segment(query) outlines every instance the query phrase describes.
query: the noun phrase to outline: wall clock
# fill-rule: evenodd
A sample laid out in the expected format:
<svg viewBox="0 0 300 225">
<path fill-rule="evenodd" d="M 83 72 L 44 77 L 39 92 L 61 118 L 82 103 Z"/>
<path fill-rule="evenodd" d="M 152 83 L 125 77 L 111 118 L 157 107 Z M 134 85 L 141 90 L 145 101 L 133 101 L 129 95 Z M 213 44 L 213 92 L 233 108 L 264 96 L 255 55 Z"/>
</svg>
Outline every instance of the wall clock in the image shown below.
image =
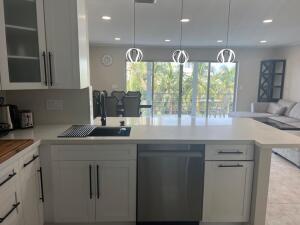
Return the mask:
<svg viewBox="0 0 300 225">
<path fill-rule="evenodd" d="M 106 66 L 108 66 L 112 65 L 112 56 L 111 55 L 107 55 L 107 54 L 103 56 L 102 59 L 102 64 Z"/>
</svg>

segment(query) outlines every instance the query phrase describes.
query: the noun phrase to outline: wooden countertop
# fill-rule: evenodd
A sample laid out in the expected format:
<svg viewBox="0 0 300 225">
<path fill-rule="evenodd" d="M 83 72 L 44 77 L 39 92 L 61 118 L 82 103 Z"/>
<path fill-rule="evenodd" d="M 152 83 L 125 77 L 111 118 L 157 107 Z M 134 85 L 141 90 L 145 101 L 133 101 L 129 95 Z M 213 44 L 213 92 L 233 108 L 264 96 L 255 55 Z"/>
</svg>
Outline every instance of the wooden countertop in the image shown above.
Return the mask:
<svg viewBox="0 0 300 225">
<path fill-rule="evenodd" d="M 21 140 L 0 140 L 0 163 L 2 163 L 27 147 L 33 144 L 35 142 L 31 139 L 25 139 Z"/>
</svg>

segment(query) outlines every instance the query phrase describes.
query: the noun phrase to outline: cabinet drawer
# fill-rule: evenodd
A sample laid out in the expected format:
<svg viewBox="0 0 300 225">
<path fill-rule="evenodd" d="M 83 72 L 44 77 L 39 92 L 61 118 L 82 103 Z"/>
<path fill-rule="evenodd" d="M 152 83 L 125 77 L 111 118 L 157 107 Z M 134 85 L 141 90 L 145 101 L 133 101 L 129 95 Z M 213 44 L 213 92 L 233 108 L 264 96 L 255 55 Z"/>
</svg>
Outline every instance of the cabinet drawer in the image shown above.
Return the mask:
<svg viewBox="0 0 300 225">
<path fill-rule="evenodd" d="M 0 218 L 3 218 L 3 221 L 0 223 L 6 225 L 16 225 L 20 224 L 21 218 L 21 203 L 19 198 L 18 200 L 18 194 L 12 190 L 7 190 L 0 194 L 0 203 L 1 201 L 0 208 Z"/>
<path fill-rule="evenodd" d="M 7 190 L 8 190 L 17 191 L 15 190 L 14 190 L 17 182 L 18 170 L 18 163 L 14 163 L 10 165 L 3 168 L 0 167 L 0 196 L 4 195 L 3 193 Z"/>
<path fill-rule="evenodd" d="M 254 146 L 252 145 L 206 145 L 205 150 L 205 160 L 253 160 L 254 158 Z"/>
<path fill-rule="evenodd" d="M 78 160 L 83 161 L 110 160 L 135 160 L 137 153 L 137 149 L 136 145 L 119 145 L 114 145 L 59 145 L 55 145 L 51 146 L 52 156 L 52 160 L 57 161 L 67 161 L 65 160 L 76 161 Z"/>
</svg>

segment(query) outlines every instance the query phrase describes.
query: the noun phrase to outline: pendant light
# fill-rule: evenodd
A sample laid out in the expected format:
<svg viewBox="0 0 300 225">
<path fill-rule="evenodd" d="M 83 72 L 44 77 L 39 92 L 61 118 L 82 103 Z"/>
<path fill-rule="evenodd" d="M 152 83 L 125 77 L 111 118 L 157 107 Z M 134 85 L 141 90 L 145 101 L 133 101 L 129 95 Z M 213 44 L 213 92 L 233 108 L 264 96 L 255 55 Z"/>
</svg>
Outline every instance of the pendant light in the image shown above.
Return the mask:
<svg viewBox="0 0 300 225">
<path fill-rule="evenodd" d="M 222 49 L 218 54 L 217 57 L 217 61 L 221 63 L 232 63 L 234 62 L 236 57 L 235 53 L 232 49 L 228 48 L 229 37 L 230 25 L 231 6 L 231 0 L 229 0 L 228 7 L 227 27 L 226 45 L 226 48 Z"/>
<path fill-rule="evenodd" d="M 181 21 L 180 32 L 180 49 L 174 51 L 172 55 L 172 58 L 174 62 L 179 64 L 182 65 L 183 65 L 188 62 L 189 58 L 189 57 L 188 53 L 184 50 L 182 50 L 182 31 L 183 21 L 182 23 L 183 15 L 183 0 L 181 0 L 181 16 L 180 23 Z"/>
<path fill-rule="evenodd" d="M 141 62 L 143 58 L 143 53 L 141 49 L 137 48 L 136 49 L 135 42 L 135 35 L 136 35 L 135 31 L 136 25 L 135 12 L 136 8 L 136 4 L 135 0 L 133 0 L 134 2 L 134 29 L 133 33 L 134 37 L 133 44 L 133 48 L 129 48 L 126 53 L 126 59 L 132 63 Z"/>
</svg>

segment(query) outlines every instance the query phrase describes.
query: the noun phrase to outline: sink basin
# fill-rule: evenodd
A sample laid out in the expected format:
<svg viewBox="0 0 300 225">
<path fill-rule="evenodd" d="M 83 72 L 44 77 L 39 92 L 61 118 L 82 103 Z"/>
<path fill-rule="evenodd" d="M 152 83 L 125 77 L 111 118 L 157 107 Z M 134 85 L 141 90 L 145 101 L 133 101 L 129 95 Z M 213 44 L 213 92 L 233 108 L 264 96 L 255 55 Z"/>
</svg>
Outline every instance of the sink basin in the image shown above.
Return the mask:
<svg viewBox="0 0 300 225">
<path fill-rule="evenodd" d="M 128 136 L 130 135 L 131 127 L 96 127 L 92 132 L 87 135 L 91 137 L 96 136 L 94 137 L 101 136 Z"/>
</svg>

